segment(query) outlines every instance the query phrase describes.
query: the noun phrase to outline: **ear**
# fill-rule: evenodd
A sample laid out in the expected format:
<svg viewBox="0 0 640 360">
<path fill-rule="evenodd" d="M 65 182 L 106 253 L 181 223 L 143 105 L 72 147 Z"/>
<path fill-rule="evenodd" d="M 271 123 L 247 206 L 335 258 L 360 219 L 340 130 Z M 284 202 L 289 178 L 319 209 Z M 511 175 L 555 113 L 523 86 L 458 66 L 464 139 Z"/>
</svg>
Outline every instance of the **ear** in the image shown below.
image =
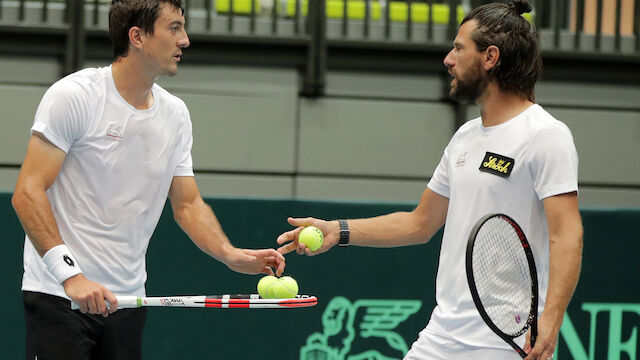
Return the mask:
<svg viewBox="0 0 640 360">
<path fill-rule="evenodd" d="M 496 67 L 499 62 L 500 58 L 500 51 L 498 47 L 494 45 L 491 45 L 486 49 L 484 53 L 483 66 L 484 70 L 487 71 L 495 67 Z"/>
<path fill-rule="evenodd" d="M 131 46 L 135 48 L 141 49 L 144 43 L 144 33 L 141 28 L 137 27 L 138 26 L 134 26 L 130 28 L 128 33 L 130 45 Z"/>
</svg>

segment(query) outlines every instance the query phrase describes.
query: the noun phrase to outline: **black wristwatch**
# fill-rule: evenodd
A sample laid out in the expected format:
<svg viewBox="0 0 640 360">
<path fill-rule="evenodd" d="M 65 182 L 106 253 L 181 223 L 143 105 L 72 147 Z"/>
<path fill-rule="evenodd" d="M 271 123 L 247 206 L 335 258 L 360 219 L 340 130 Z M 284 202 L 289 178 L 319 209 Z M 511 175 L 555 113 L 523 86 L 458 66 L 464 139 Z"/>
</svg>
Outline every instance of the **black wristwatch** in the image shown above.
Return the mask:
<svg viewBox="0 0 640 360">
<path fill-rule="evenodd" d="M 343 247 L 349 246 L 350 234 L 350 233 L 347 221 L 343 219 L 339 219 L 338 222 L 339 222 L 340 230 L 340 237 L 339 241 L 338 246 Z"/>
</svg>

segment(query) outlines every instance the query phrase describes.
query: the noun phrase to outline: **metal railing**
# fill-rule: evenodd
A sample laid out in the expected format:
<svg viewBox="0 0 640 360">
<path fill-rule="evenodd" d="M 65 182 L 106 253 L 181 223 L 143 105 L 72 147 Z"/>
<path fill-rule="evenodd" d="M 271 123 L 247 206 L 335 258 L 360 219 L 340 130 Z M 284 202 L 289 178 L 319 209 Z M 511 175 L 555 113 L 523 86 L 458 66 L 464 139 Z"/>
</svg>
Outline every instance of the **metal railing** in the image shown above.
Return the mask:
<svg viewBox="0 0 640 360">
<path fill-rule="evenodd" d="M 309 33 L 306 23 L 313 20 L 337 23 L 340 30 L 337 34 L 347 39 L 351 25 L 362 26 L 362 40 L 375 39 L 371 28 L 379 26 L 383 30 L 379 40 L 386 41 L 411 41 L 416 30 L 423 30 L 426 34 L 423 39 L 428 42 L 449 42 L 455 34 L 460 18 L 460 11 L 469 11 L 468 1 L 463 5 L 460 0 L 260 0 L 183 0 L 186 9 L 185 16 L 189 25 L 196 23 L 200 25 L 190 30 L 200 34 L 220 34 L 246 36 L 252 35 L 286 37 L 317 34 Z M 72 23 L 77 19 L 71 18 L 69 8 L 83 2 L 86 27 L 106 29 L 107 23 L 106 18 L 110 0 L 0 0 L 0 25 L 22 25 L 32 27 L 64 26 Z M 561 36 L 573 36 L 571 51 L 580 51 L 584 36 L 585 0 L 532 0 L 534 11 L 531 16 L 538 30 L 552 33 L 554 50 L 562 50 Z M 620 51 L 624 36 L 621 32 L 622 0 L 592 0 L 597 2 L 595 33 L 591 34 L 597 51 L 602 51 L 603 38 L 608 37 L 602 33 L 602 20 L 603 2 L 615 2 L 615 31 L 613 35 L 613 51 Z M 633 23 L 634 53 L 640 52 L 640 0 L 624 0 L 633 2 Z M 391 37 L 392 27 L 401 25 L 405 38 L 395 38 Z M 434 38 L 434 28 L 446 28 L 446 39 Z M 243 33 L 236 33 L 238 22 L 247 27 Z M 575 26 L 570 30 L 568 19 L 571 15 L 575 17 Z M 280 31 L 281 24 L 287 24 L 292 30 L 287 32 Z M 443 12 L 448 18 L 446 23 L 442 23 L 441 19 Z M 314 12 L 315 7 L 322 7 L 324 12 Z M 225 27 L 215 27 L 219 22 Z M 270 26 L 259 29 L 265 23 Z"/>
<path fill-rule="evenodd" d="M 380 51 L 400 45 L 407 49 L 423 49 L 430 46 L 440 49 L 448 49 L 456 33 L 458 24 L 468 9 L 468 0 L 463 3 L 459 0 L 227 0 L 183 0 L 189 35 L 200 40 L 216 42 L 223 38 L 226 43 L 263 44 L 263 48 L 274 44 L 296 46 L 306 55 L 302 65 L 305 69 L 305 87 L 308 94 L 320 93 L 327 64 L 327 49 L 333 46 L 361 46 Z M 541 41 L 543 53 L 561 53 L 565 56 L 604 55 L 640 61 L 640 0 L 531 0 L 535 11 L 526 17 L 534 24 Z M 105 36 L 108 28 L 107 16 L 110 0 L 0 0 L 0 32 L 16 34 L 32 34 L 42 36 L 56 34 L 65 37 L 64 72 L 70 72 L 81 66 L 85 58 L 88 36 Z M 602 28 L 603 1 L 616 1 L 614 34 L 604 34 Z M 633 6 L 633 28 L 631 34 L 621 32 L 622 1 Z M 585 1 L 596 1 L 595 30 L 592 34 L 585 31 Z M 0 45 L 0 53 L 13 50 L 9 44 Z"/>
</svg>

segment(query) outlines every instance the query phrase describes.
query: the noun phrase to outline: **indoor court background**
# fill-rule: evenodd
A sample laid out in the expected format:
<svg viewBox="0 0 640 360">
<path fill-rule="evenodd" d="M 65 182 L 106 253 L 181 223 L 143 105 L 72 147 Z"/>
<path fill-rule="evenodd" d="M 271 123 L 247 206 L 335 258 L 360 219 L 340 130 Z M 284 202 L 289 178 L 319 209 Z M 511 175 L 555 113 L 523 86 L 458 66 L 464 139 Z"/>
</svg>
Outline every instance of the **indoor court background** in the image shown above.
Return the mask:
<svg viewBox="0 0 640 360">
<path fill-rule="evenodd" d="M 177 77 L 160 79 L 159 83 L 186 102 L 193 120 L 196 180 L 234 244 L 243 247 L 275 247 L 275 236 L 288 228 L 286 216 L 351 217 L 376 215 L 395 210 L 410 210 L 415 206 L 454 131 L 463 122 L 479 115 L 477 108 L 451 102 L 446 94 L 450 80 L 442 63 L 459 15 L 448 8 L 467 9 L 476 2 L 444 1 L 389 2 L 383 1 L 264 1 L 252 2 L 189 0 L 187 11 L 191 47 L 185 51 Z M 580 158 L 580 202 L 585 228 L 583 273 L 564 325 L 556 359 L 637 359 L 640 321 L 640 270 L 634 258 L 640 247 L 632 226 L 640 220 L 640 24 L 638 0 L 564 1 L 536 1 L 532 21 L 539 26 L 545 70 L 536 90 L 537 102 L 571 128 Z M 377 352 L 392 359 L 402 357 L 386 340 L 398 333 L 409 347 L 431 314 L 439 237 L 421 248 L 381 249 L 338 249 L 317 258 L 287 257 L 287 272 L 298 279 L 302 292 L 318 295 L 318 307 L 291 311 L 221 311 L 150 309 L 145 336 L 145 358 L 288 359 L 339 359 Z M 105 1 L 1 1 L 0 6 L 0 163 L 0 216 L 5 248 L 1 253 L 2 295 L 5 302 L 0 319 L 0 359 L 23 359 L 24 333 L 20 288 L 23 232 L 9 203 L 37 105 L 47 88 L 61 76 L 82 67 L 110 64 Z M 232 273 L 197 250 L 175 224 L 167 208 L 148 251 L 149 295 L 253 292 L 259 278 Z M 363 337 L 361 325 L 371 300 L 418 300 L 421 307 L 378 336 Z M 331 311 L 351 319 L 335 336 L 322 320 L 332 317 Z M 621 8 L 620 16 L 604 17 L 591 28 L 591 3 L 603 13 L 612 6 Z M 430 20 L 424 9 L 437 3 Z"/>
</svg>

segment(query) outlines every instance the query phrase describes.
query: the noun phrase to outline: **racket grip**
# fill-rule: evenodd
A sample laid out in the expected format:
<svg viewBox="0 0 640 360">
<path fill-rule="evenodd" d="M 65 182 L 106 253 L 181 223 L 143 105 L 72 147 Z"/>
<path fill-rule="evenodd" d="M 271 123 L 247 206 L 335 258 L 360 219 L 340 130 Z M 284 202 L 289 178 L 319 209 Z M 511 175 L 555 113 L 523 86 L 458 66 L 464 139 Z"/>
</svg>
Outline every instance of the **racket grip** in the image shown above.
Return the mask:
<svg viewBox="0 0 640 360">
<path fill-rule="evenodd" d="M 135 296 L 117 296 L 118 302 L 118 309 L 131 308 L 136 308 L 141 307 L 140 298 Z M 71 310 L 79 310 L 79 305 L 73 301 L 71 301 Z M 105 300 L 107 308 L 110 308 L 111 306 L 109 302 Z"/>
</svg>

